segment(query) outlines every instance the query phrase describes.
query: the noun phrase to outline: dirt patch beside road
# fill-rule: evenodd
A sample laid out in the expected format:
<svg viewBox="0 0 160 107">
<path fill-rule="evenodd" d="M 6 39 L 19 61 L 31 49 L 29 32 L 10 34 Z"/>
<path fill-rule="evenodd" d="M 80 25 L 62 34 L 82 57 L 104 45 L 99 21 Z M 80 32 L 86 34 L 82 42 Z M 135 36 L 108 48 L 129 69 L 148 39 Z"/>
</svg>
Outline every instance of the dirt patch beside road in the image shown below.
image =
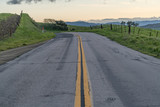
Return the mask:
<svg viewBox="0 0 160 107">
<path fill-rule="evenodd" d="M 23 54 L 41 45 L 45 43 L 47 43 L 45 42 L 47 41 L 36 44 L 26 46 L 12 49 L 5 51 L 0 52 L 0 65 L 5 63 L 16 58 L 17 57 L 18 57 Z"/>
</svg>

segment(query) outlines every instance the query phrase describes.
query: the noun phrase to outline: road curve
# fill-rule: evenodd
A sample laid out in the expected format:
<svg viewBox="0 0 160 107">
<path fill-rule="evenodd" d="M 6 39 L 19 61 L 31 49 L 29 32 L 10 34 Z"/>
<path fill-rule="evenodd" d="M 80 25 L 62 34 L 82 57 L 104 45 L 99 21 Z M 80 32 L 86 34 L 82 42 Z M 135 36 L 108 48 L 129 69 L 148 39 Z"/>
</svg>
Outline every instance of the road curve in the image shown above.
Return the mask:
<svg viewBox="0 0 160 107">
<path fill-rule="evenodd" d="M 63 33 L 57 34 L 56 38 L 49 41 L 45 44 L 28 52 L 16 59 L 5 64 L 0 66 L 0 107 L 75 107 L 76 90 L 78 86 L 77 78 L 81 78 L 78 75 L 78 64 L 84 65 L 86 70 L 87 80 L 83 79 L 89 84 L 89 89 L 90 99 L 93 107 L 160 107 L 160 60 L 125 47 L 102 36 L 92 33 L 76 33 Z M 79 54 L 78 50 L 79 46 L 78 41 L 79 41 L 77 36 L 81 37 L 82 44 L 85 58 L 85 62 L 78 60 Z M 82 69 L 81 72 L 85 72 Z"/>
</svg>

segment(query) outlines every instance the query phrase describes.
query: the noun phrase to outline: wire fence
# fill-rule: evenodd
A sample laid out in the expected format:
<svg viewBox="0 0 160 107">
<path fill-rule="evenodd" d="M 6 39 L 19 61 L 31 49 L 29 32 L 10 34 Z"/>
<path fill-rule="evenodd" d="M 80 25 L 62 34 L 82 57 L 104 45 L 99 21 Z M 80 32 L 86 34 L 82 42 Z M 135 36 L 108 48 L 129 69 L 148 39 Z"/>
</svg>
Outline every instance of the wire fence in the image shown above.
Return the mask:
<svg viewBox="0 0 160 107">
<path fill-rule="evenodd" d="M 19 25 L 20 21 L 21 16 L 20 18 L 20 16 L 15 14 L 15 15 L 10 16 L 7 20 L 2 20 L 0 23 L 0 40 L 1 40 L 7 37 L 11 37 L 12 35 L 16 30 Z"/>
</svg>

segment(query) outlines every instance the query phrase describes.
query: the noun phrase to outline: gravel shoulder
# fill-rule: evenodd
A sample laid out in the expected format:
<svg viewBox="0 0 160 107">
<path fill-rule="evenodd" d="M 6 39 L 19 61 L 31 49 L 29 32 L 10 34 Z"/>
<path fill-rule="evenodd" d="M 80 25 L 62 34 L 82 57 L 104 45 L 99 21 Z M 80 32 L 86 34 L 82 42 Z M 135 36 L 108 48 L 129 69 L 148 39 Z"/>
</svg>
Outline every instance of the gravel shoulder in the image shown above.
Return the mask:
<svg viewBox="0 0 160 107">
<path fill-rule="evenodd" d="M 41 45 L 42 45 L 48 41 L 44 41 L 46 42 L 42 42 L 35 44 L 22 47 L 20 47 L 12 49 L 5 51 L 0 52 L 0 65 L 12 60 L 27 52 Z"/>
</svg>

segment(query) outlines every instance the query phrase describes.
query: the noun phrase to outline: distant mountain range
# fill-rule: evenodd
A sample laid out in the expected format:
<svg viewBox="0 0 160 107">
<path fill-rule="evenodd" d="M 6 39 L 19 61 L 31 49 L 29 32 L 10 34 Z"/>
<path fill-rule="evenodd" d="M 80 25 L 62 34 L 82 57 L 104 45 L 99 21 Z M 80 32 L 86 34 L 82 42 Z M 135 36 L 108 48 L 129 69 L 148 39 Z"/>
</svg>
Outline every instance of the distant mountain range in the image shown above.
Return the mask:
<svg viewBox="0 0 160 107">
<path fill-rule="evenodd" d="M 138 20 L 138 22 L 141 21 L 151 21 L 160 20 L 160 17 L 154 17 L 146 18 L 136 17 L 134 18 L 120 18 L 116 19 L 110 18 L 111 19 L 107 18 L 109 19 L 95 20 L 90 20 L 86 22 L 93 23 L 104 23 L 102 24 L 113 22 L 119 22 L 126 21 L 124 22 L 131 21 L 137 22 Z"/>
<path fill-rule="evenodd" d="M 160 23 L 155 23 L 157 24 L 149 24 L 141 27 L 145 28 L 148 28 L 158 30 L 160 30 Z"/>
<path fill-rule="evenodd" d="M 90 23 L 83 21 L 77 21 L 75 22 L 66 22 L 67 25 L 79 26 L 83 26 L 87 27 L 92 26 L 101 25 L 98 23 Z"/>
<path fill-rule="evenodd" d="M 66 22 L 67 25 L 80 26 L 85 26 L 86 27 L 99 25 L 104 24 L 111 24 L 120 25 L 120 22 L 116 22 L 102 23 L 91 23 L 83 21 L 77 21 L 75 22 Z M 140 25 L 138 26 L 145 26 L 149 24 L 155 24 L 160 23 L 160 20 L 155 20 L 151 21 L 134 21 Z"/>
<path fill-rule="evenodd" d="M 133 21 L 140 24 L 138 25 L 141 26 L 145 26 L 149 24 L 155 24 L 160 23 L 160 17 L 156 17 L 146 18 L 140 18 L 136 17 L 138 18 L 123 18 L 113 19 L 109 19 L 95 20 L 83 21 L 69 22 L 65 22 L 69 25 L 80 26 L 88 26 L 86 27 L 90 26 L 94 26 L 102 24 L 112 24 L 121 25 L 119 24 L 123 21 L 128 22 L 129 21 Z"/>
</svg>

